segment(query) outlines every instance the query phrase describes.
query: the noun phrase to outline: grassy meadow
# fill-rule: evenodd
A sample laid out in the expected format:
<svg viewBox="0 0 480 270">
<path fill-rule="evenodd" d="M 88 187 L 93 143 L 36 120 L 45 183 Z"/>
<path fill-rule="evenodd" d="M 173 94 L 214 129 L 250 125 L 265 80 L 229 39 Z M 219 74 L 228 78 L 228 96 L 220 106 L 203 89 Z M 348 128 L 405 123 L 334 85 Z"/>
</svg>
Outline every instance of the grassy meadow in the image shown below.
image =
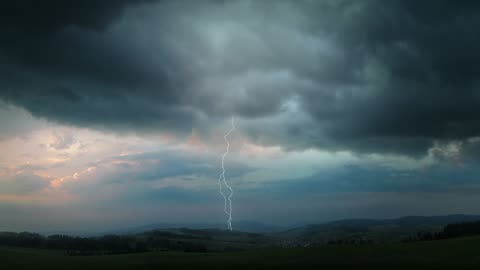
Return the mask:
<svg viewBox="0 0 480 270">
<path fill-rule="evenodd" d="M 307 268 L 326 269 L 413 269 L 421 268 L 425 269 L 480 269 L 480 236 L 454 239 L 408 243 L 400 243 L 369 245 L 336 245 L 313 248 L 285 248 L 261 249 L 236 252 L 217 252 L 199 253 L 177 252 L 153 252 L 119 255 L 87 256 L 66 256 L 64 251 L 57 251 L 37 249 L 0 247 L 0 257 L 2 264 L 2 269 L 174 269 L 303 269 Z"/>
</svg>

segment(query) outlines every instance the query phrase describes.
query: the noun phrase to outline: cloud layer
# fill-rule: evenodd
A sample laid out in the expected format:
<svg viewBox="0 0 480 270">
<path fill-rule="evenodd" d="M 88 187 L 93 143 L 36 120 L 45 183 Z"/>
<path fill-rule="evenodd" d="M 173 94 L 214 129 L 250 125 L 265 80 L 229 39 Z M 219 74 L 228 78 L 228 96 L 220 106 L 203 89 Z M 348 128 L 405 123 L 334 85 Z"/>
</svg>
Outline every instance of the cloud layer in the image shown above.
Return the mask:
<svg viewBox="0 0 480 270">
<path fill-rule="evenodd" d="M 216 189 L 220 157 L 224 150 L 223 133 L 229 128 L 231 115 L 235 116 L 237 129 L 232 136 L 232 150 L 228 158 L 228 176 L 235 189 L 235 218 L 274 220 L 284 223 L 357 216 L 393 216 L 405 214 L 429 214 L 476 211 L 480 154 L 480 96 L 478 71 L 480 39 L 476 32 L 480 24 L 480 5 L 478 1 L 416 0 L 310 0 L 101 1 L 87 0 L 78 2 L 21 0 L 2 3 L 0 7 L 0 149 L 0 215 L 10 217 L 8 229 L 28 222 L 23 214 L 35 216 L 36 207 L 56 220 L 37 219 L 47 224 L 84 227 L 123 221 L 154 222 L 160 217 L 180 220 L 221 219 L 223 202 Z"/>
<path fill-rule="evenodd" d="M 478 77 L 475 71 L 480 58 L 477 48 L 480 42 L 474 31 L 480 22 L 476 1 L 451 2 L 445 1 L 183 1 L 85 1 L 74 6 L 55 1 L 4 4 L 0 24 L 4 36 L 0 46 L 2 87 L 0 98 L 25 108 L 36 116 L 72 125 L 142 132 L 165 130 L 185 135 L 194 127 L 205 131 L 217 121 L 233 113 L 244 120 L 245 131 L 252 139 L 265 144 L 277 144 L 293 149 L 316 147 L 329 149 L 410 154 L 424 154 L 435 140 L 461 140 L 478 135 L 480 127 L 477 118 L 479 111 Z"/>
</svg>

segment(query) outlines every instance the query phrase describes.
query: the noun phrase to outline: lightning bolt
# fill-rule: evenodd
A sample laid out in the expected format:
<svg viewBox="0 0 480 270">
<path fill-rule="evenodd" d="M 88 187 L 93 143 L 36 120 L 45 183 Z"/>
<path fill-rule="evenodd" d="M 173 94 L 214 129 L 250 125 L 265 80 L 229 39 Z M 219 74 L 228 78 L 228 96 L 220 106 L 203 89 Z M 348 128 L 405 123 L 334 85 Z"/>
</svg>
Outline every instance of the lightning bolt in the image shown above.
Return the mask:
<svg viewBox="0 0 480 270">
<path fill-rule="evenodd" d="M 227 223 L 228 229 L 232 232 L 232 199 L 234 192 L 232 188 L 228 183 L 225 176 L 226 171 L 224 165 L 226 157 L 229 153 L 230 144 L 228 140 L 228 136 L 235 130 L 234 118 L 232 115 L 231 122 L 231 129 L 224 135 L 224 139 L 226 143 L 226 150 L 222 156 L 221 163 L 222 171 L 218 179 L 219 191 L 224 199 L 224 213 L 228 216 Z M 223 185 L 229 192 L 228 197 L 223 190 Z"/>
</svg>

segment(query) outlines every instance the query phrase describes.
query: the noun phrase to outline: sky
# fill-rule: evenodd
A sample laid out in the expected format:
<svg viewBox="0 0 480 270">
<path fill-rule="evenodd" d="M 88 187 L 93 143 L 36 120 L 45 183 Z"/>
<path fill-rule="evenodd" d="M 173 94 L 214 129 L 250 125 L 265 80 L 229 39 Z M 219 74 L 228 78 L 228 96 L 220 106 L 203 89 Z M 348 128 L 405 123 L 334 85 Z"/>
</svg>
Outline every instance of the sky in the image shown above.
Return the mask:
<svg viewBox="0 0 480 270">
<path fill-rule="evenodd" d="M 225 161 L 227 180 L 235 191 L 233 198 L 233 222 L 247 220 L 287 226 L 346 218 L 391 218 L 405 215 L 480 214 L 480 121 L 480 85 L 478 64 L 480 60 L 480 5 L 479 1 L 409 0 L 306 0 L 92 1 L 3 1 L 0 8 L 0 230 L 69 231 L 101 230 L 155 223 L 224 223 L 223 202 L 217 184 L 226 145 L 223 136 L 230 128 L 231 116 L 235 117 L 236 130 L 229 136 L 230 152 Z"/>
</svg>

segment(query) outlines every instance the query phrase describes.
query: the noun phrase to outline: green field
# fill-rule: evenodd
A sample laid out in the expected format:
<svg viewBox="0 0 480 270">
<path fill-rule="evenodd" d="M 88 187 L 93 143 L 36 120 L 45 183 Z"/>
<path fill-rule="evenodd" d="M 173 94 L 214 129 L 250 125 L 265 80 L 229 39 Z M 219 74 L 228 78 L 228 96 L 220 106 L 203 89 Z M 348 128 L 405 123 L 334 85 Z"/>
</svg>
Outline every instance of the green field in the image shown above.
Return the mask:
<svg viewBox="0 0 480 270">
<path fill-rule="evenodd" d="M 336 269 L 341 268 L 360 269 L 406 269 L 410 268 L 435 269 L 480 269 L 480 237 L 472 237 L 437 241 L 365 246 L 357 246 L 343 245 L 314 248 L 264 249 L 239 252 L 209 253 L 155 252 L 138 254 L 70 257 L 59 251 L 2 247 L 0 249 L 0 257 L 2 264 L 1 269 L 302 269 L 306 268 L 327 269 Z"/>
</svg>

